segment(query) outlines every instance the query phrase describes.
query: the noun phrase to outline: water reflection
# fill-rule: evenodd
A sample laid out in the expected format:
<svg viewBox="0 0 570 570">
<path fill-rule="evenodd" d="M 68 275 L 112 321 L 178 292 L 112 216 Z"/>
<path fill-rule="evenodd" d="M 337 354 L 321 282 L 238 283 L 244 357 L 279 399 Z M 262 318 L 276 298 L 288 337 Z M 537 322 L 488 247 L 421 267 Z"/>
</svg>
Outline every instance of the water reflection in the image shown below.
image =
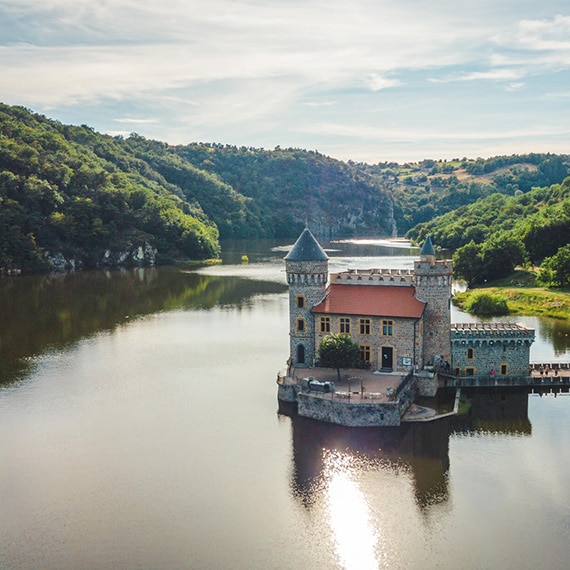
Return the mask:
<svg viewBox="0 0 570 570">
<path fill-rule="evenodd" d="M 515 436 L 526 435 L 531 435 L 532 431 L 531 423 L 528 417 L 528 389 L 513 389 L 511 390 L 483 390 L 475 392 L 467 393 L 470 407 L 466 414 L 454 418 L 453 425 L 455 433 L 490 433 Z"/>
<path fill-rule="evenodd" d="M 207 310 L 217 306 L 229 305 L 244 308 L 251 306 L 253 296 L 280 293 L 286 290 L 285 284 L 268 281 L 254 281 L 233 276 L 218 276 L 201 274 L 172 267 L 162 267 L 117 271 L 97 271 L 39 276 L 28 276 L 0 280 L 0 384 L 6 384 L 29 373 L 33 357 L 51 350 L 60 350 L 84 338 L 103 331 L 110 331 L 128 321 L 160 312 L 178 309 L 192 309 Z"/>
<path fill-rule="evenodd" d="M 356 470 L 353 464 L 355 459 L 349 455 L 338 452 L 325 453 L 324 462 L 325 496 L 328 514 L 328 522 L 332 531 L 335 548 L 339 561 L 343 568 L 362 570 L 378 568 L 378 560 L 376 554 L 378 539 L 377 532 L 371 518 L 371 513 L 365 496 L 358 484 Z"/>
<path fill-rule="evenodd" d="M 556 356 L 563 356 L 570 353 L 570 322 L 566 320 L 556 319 L 547 319 L 545 318 L 540 320 L 540 333 L 543 338 L 551 343 Z"/>
<path fill-rule="evenodd" d="M 450 428 L 450 422 L 446 420 L 424 424 L 407 424 L 399 428 L 346 428 L 296 416 L 292 418 L 293 448 L 293 471 L 292 490 L 305 507 L 309 508 L 320 498 L 320 494 L 325 487 L 330 466 L 328 457 L 335 457 L 339 454 L 346 458 L 344 464 L 363 471 L 382 471 L 392 474 L 406 474 L 413 483 L 417 505 L 423 509 L 447 499 L 447 475 L 449 467 L 448 451 Z"/>
<path fill-rule="evenodd" d="M 354 495 L 360 492 L 355 482 L 358 474 L 366 472 L 383 472 L 392 476 L 405 476 L 409 478 L 417 507 L 422 511 L 428 511 L 434 506 L 447 502 L 449 498 L 449 441 L 456 434 L 494 433 L 506 436 L 529 436 L 532 430 L 528 414 L 528 392 L 523 390 L 480 390 L 467 391 L 468 410 L 464 415 L 441 419 L 433 422 L 404 424 L 398 428 L 346 428 L 298 416 L 289 408 L 280 410 L 291 416 L 292 428 L 293 462 L 291 488 L 295 497 L 309 510 L 325 496 L 329 502 L 335 497 L 331 493 L 331 481 L 335 482 L 334 490 L 343 485 L 349 493 Z M 359 509 L 362 515 L 367 510 L 361 505 Z"/>
</svg>

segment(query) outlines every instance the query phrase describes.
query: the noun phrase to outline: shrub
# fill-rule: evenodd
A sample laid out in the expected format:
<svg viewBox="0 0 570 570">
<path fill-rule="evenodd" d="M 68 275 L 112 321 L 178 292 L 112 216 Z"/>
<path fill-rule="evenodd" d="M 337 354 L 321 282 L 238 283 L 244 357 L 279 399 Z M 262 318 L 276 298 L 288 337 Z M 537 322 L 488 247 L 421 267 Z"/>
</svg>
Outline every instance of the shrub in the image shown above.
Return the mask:
<svg viewBox="0 0 570 570">
<path fill-rule="evenodd" d="M 480 293 L 482 294 L 475 295 L 466 303 L 464 307 L 468 312 L 476 315 L 489 316 L 494 316 L 505 315 L 509 313 L 509 309 L 505 299 L 486 293 Z"/>
</svg>

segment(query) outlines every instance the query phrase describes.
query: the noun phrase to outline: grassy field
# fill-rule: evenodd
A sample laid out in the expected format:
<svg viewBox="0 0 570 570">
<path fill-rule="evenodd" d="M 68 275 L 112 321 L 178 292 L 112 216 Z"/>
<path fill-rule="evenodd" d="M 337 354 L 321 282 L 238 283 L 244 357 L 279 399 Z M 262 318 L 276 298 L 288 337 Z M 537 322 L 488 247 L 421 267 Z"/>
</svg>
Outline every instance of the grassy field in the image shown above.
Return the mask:
<svg viewBox="0 0 570 570">
<path fill-rule="evenodd" d="M 536 286 L 535 275 L 532 271 L 517 271 L 510 277 L 487 285 L 483 287 L 478 287 L 455 295 L 452 302 L 463 309 L 474 296 L 485 293 L 506 301 L 510 315 L 535 315 L 563 319 L 570 319 L 570 289 L 550 289 Z"/>
</svg>

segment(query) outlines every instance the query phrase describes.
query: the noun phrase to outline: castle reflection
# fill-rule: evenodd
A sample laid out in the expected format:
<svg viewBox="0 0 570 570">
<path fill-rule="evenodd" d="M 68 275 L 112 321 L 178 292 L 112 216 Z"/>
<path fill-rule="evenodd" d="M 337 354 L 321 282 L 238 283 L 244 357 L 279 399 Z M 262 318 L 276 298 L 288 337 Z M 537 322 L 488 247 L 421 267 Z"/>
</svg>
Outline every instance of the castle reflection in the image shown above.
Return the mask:
<svg viewBox="0 0 570 570">
<path fill-rule="evenodd" d="M 306 508 L 310 508 L 326 488 L 330 477 L 330 458 L 335 456 L 336 474 L 340 464 L 353 473 L 357 471 L 386 470 L 396 474 L 406 474 L 412 482 L 416 504 L 422 510 L 447 501 L 449 497 L 449 443 L 454 434 L 466 435 L 484 433 L 519 436 L 531 435 L 531 426 L 528 416 L 528 392 L 520 389 L 502 390 L 479 389 L 466 392 L 467 405 L 463 415 L 442 418 L 431 422 L 408 423 L 396 428 L 348 428 L 298 416 L 293 408 L 280 405 L 280 413 L 290 416 L 292 429 L 293 460 L 291 482 L 292 493 Z"/>
</svg>

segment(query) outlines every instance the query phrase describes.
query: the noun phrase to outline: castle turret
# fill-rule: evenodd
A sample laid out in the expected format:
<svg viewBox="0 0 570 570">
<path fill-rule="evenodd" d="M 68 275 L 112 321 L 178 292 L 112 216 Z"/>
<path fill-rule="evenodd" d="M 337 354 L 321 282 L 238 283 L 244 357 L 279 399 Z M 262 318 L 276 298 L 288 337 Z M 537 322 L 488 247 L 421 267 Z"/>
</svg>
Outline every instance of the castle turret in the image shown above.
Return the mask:
<svg viewBox="0 0 570 570">
<path fill-rule="evenodd" d="M 328 278 L 328 257 L 309 229 L 305 228 L 290 251 L 285 258 L 287 280 L 289 287 L 290 343 L 290 353 L 291 363 L 297 366 L 312 365 L 315 357 L 315 339 L 314 320 L 311 313 L 311 309 L 322 300 L 325 294 Z"/>
<path fill-rule="evenodd" d="M 431 239 L 427 237 L 420 252 L 420 260 L 414 263 L 416 286 L 416 298 L 427 303 L 424 315 L 423 346 L 424 365 L 429 364 L 437 365 L 441 359 L 451 362 L 451 349 L 450 336 L 451 314 L 452 260 L 436 260 L 435 251 Z"/>
</svg>

